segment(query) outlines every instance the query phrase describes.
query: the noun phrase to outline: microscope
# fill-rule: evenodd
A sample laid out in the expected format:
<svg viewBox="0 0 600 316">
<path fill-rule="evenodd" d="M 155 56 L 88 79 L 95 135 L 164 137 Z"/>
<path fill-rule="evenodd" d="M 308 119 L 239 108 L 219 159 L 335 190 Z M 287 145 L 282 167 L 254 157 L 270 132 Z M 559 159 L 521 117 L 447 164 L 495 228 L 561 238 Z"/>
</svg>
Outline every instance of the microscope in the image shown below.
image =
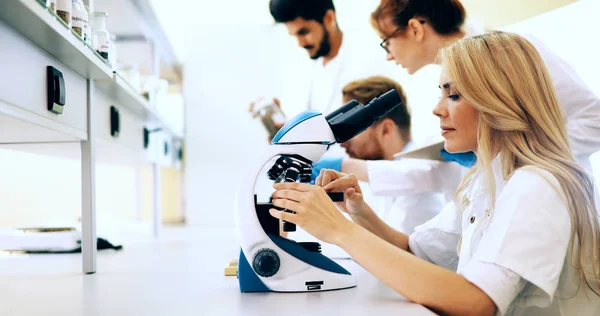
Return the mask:
<svg viewBox="0 0 600 316">
<path fill-rule="evenodd" d="M 319 243 L 300 243 L 280 236 L 280 221 L 269 214 L 269 209 L 276 208 L 270 203 L 258 203 L 255 188 L 257 179 L 269 162 L 277 159 L 267 173 L 269 180 L 278 181 L 307 183 L 311 181 L 312 163 L 318 161 L 332 144 L 346 142 L 369 127 L 401 103 L 401 98 L 395 90 L 391 90 L 365 105 L 353 100 L 326 116 L 314 111 L 306 111 L 291 119 L 274 137 L 268 149 L 255 164 L 249 165 L 249 173 L 241 182 L 236 197 L 236 227 L 241 248 L 238 264 L 238 278 L 241 292 L 306 292 L 336 290 L 356 287 L 356 280 L 348 271 L 321 253 Z M 295 224 L 283 222 L 283 231 L 295 231 Z M 329 196 L 335 201 L 343 200 L 343 193 L 333 193 Z"/>
</svg>

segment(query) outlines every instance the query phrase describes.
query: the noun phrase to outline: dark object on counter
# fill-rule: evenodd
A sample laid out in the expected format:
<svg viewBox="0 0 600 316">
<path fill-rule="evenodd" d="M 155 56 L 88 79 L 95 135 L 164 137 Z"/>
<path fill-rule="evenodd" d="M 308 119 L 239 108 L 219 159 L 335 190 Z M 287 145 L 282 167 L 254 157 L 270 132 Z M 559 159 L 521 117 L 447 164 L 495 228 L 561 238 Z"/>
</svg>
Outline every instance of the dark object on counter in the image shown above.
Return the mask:
<svg viewBox="0 0 600 316">
<path fill-rule="evenodd" d="M 81 253 L 82 251 L 81 247 L 72 250 L 58 251 L 47 251 L 43 250 L 37 251 L 8 251 L 12 253 L 37 254 L 64 254 Z M 123 245 L 114 245 L 109 242 L 105 239 L 101 238 L 97 238 L 97 250 L 101 250 L 112 249 L 118 251 L 123 249 Z"/>
</svg>

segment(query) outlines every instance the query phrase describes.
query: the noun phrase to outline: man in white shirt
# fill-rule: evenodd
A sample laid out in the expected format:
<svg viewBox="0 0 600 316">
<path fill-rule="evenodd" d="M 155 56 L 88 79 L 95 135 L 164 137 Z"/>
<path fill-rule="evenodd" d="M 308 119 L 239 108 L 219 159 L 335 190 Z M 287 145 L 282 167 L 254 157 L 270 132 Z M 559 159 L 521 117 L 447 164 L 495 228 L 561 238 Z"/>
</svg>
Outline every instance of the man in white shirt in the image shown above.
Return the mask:
<svg viewBox="0 0 600 316">
<path fill-rule="evenodd" d="M 345 86 L 342 93 L 344 103 L 354 100 L 365 104 L 394 88 L 401 96 L 402 104 L 383 117 L 369 128 L 349 141 L 340 145 L 351 158 L 363 159 L 372 161 L 385 160 L 392 161 L 396 153 L 408 150 L 413 146 L 411 134 L 411 118 L 406 97 L 401 85 L 391 79 L 380 76 L 376 76 L 354 81 Z M 424 223 L 439 213 L 445 203 L 442 192 L 429 191 L 417 192 L 375 199 L 376 197 L 364 196 L 369 202 L 377 204 L 375 208 L 377 215 L 393 228 L 406 234 L 412 233 L 415 227 Z"/>
<path fill-rule="evenodd" d="M 334 5 L 332 0 L 271 0 L 269 6 L 271 14 L 276 22 L 284 24 L 289 34 L 295 37 L 299 46 L 305 49 L 311 59 L 316 60 L 310 75 L 306 108 L 327 114 L 341 106 L 342 100 L 340 92 L 345 85 L 351 81 L 376 75 L 391 76 L 396 72 L 394 66 L 387 62 L 380 53 L 364 45 L 341 31 L 338 24 Z M 294 115 L 298 113 L 286 113 Z M 275 103 L 279 105 L 277 99 Z"/>
</svg>

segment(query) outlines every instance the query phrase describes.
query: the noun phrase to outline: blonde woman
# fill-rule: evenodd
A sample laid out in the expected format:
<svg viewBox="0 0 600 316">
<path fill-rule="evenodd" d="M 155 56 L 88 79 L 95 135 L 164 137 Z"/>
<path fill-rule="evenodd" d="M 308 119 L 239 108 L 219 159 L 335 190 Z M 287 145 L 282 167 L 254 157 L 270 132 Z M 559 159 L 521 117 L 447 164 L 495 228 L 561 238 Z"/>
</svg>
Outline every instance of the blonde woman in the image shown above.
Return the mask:
<svg viewBox="0 0 600 316">
<path fill-rule="evenodd" d="M 538 52 L 530 42 L 515 34 L 496 32 L 457 41 L 440 52 L 443 69 L 440 79 L 441 99 L 433 113 L 439 117 L 446 150 L 453 153 L 471 151 L 477 153 L 478 163 L 463 180 L 454 202 L 447 205 L 441 213 L 408 236 L 393 230 L 379 219 L 364 202 L 355 177 L 328 170 L 322 171 L 317 180 L 317 186 L 289 183 L 275 185 L 274 205 L 292 210 L 296 214 L 271 211 L 273 216 L 296 224 L 323 241 L 339 245 L 362 266 L 403 296 L 442 314 L 463 315 L 600 315 L 599 281 L 600 243 L 599 219 L 594 206 L 592 181 L 575 161 L 569 148 L 565 125 L 549 74 Z M 338 207 L 351 215 L 353 221 L 347 220 L 325 194 L 326 190 L 345 191 L 346 201 Z"/>
</svg>

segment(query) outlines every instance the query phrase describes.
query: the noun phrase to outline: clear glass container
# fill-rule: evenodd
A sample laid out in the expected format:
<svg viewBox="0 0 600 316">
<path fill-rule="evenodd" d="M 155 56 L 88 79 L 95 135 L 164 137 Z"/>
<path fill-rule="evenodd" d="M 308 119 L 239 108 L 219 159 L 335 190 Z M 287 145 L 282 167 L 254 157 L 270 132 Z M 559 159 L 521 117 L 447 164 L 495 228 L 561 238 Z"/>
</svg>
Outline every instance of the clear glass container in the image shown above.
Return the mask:
<svg viewBox="0 0 600 316">
<path fill-rule="evenodd" d="M 85 40 L 86 44 L 91 47 L 92 45 L 92 34 L 93 24 L 92 26 L 93 20 L 93 13 L 88 5 L 84 5 L 84 7 L 87 13 L 88 13 L 88 17 L 87 30 L 85 31 L 84 32 L 89 35 L 87 37 Z"/>
<path fill-rule="evenodd" d="M 260 118 L 263 125 L 266 129 L 271 140 L 276 134 L 279 130 L 286 122 L 286 118 L 284 114 L 278 105 L 274 103 L 272 98 L 268 99 L 265 98 L 261 100 L 255 105 L 256 109 L 253 115 L 254 118 Z"/>
<path fill-rule="evenodd" d="M 82 0 L 72 0 L 72 27 L 73 31 L 79 35 L 83 40 L 87 42 L 90 35 L 89 32 L 89 26 L 88 28 L 89 22 L 88 13 Z"/>
<path fill-rule="evenodd" d="M 109 55 L 111 47 L 110 34 L 106 28 L 108 14 L 104 12 L 93 12 L 93 22 L 92 43 L 93 49 L 101 56 L 109 62 L 111 61 L 111 56 Z"/>
<path fill-rule="evenodd" d="M 118 71 L 121 75 L 129 84 L 134 90 L 136 93 L 140 94 L 141 90 L 141 77 L 138 65 L 129 64 L 131 65 L 121 65 L 120 70 Z"/>
<path fill-rule="evenodd" d="M 72 24 L 71 16 L 72 12 L 72 0 L 56 0 L 56 12 L 59 17 L 70 27 Z"/>
</svg>

